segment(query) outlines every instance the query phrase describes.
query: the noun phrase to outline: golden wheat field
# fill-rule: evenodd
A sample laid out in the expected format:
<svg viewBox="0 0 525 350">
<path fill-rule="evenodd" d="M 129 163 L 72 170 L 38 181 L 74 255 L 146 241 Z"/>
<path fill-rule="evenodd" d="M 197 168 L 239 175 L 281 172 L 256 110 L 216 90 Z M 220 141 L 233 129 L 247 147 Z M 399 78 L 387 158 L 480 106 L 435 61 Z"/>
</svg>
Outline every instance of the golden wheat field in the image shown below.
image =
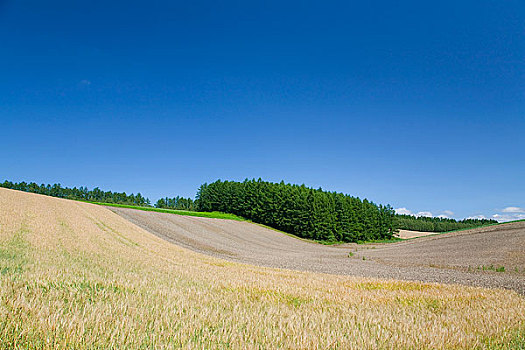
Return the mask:
<svg viewBox="0 0 525 350">
<path fill-rule="evenodd" d="M 0 189 L 0 348 L 77 349 L 100 348 L 127 348 L 264 349 L 268 348 L 319 349 L 513 348 L 524 346 L 525 318 L 525 299 L 515 292 L 459 286 L 369 279 L 265 268 L 228 262 L 189 251 L 159 239 L 101 206 Z"/>
</svg>

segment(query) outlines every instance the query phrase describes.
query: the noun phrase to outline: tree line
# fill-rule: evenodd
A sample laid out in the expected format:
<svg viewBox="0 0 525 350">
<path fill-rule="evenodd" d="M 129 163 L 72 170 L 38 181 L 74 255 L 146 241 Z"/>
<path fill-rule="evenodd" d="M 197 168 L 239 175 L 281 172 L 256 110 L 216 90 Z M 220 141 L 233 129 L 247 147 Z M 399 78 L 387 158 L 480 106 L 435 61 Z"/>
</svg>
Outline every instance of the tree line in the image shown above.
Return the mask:
<svg viewBox="0 0 525 350">
<path fill-rule="evenodd" d="M 61 198 L 97 202 L 131 205 L 140 206 L 150 206 L 151 203 L 149 199 L 144 197 L 140 193 L 134 194 L 130 194 L 108 191 L 103 191 L 97 187 L 92 190 L 82 186 L 78 188 L 76 187 L 73 188 L 63 187 L 59 184 L 43 184 L 39 185 L 33 182 L 28 183 L 24 182 L 16 183 L 7 180 L 0 184 L 0 187 L 51 196 Z"/>
<path fill-rule="evenodd" d="M 194 211 L 198 211 L 195 202 L 190 198 L 184 198 L 179 196 L 175 196 L 177 197 L 171 198 L 166 197 L 160 199 L 155 203 L 155 207 L 158 208 L 170 209 L 179 210 Z"/>
<path fill-rule="evenodd" d="M 427 217 L 423 216 L 416 217 L 411 215 L 401 215 L 397 214 L 395 220 L 395 225 L 400 229 L 427 232 L 443 232 L 461 229 L 473 228 L 486 225 L 499 223 L 495 220 L 487 219 L 466 219 L 458 221 L 450 218 Z"/>
<path fill-rule="evenodd" d="M 323 241 L 338 241 L 351 242 L 373 240 L 390 239 L 395 232 L 394 219 L 395 215 L 393 208 L 389 205 L 377 205 L 370 201 L 335 192 L 329 192 L 300 185 L 267 182 L 260 179 L 247 180 L 243 182 L 227 181 L 218 181 L 208 184 L 204 184 L 199 188 L 196 199 L 197 208 L 202 211 L 218 211 L 238 215 L 256 222 L 305 238 Z"/>
</svg>

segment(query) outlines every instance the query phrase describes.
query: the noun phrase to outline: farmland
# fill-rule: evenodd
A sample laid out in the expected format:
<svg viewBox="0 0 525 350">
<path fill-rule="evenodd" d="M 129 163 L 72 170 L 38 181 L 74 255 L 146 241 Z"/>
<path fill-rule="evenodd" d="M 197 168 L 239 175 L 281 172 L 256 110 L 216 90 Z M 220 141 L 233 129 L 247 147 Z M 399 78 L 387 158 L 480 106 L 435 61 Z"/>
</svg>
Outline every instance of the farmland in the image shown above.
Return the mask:
<svg viewBox="0 0 525 350">
<path fill-rule="evenodd" d="M 507 290 L 378 279 L 286 270 L 241 264 L 194 252 L 163 240 L 101 206 L 9 190 L 0 188 L 0 348 L 138 348 L 149 347 L 224 348 L 430 348 L 440 347 L 461 348 L 494 348 L 523 346 L 525 300 L 516 292 Z"/>
<path fill-rule="evenodd" d="M 55 184 L 44 184 L 4 181 L 0 187 L 41 194 L 60 198 L 71 199 L 114 207 L 129 208 L 199 217 L 222 218 L 242 221 L 248 220 L 271 227 L 296 236 L 328 244 L 334 244 L 344 242 L 382 242 L 395 240 L 394 235 L 398 229 L 420 231 L 443 232 L 497 224 L 496 220 L 478 219 L 466 219 L 459 221 L 449 218 L 397 215 L 390 205 L 378 205 L 368 200 L 341 193 L 329 192 L 300 185 L 267 182 L 260 179 L 246 180 L 242 182 L 216 180 L 212 183 L 201 185 L 197 192 L 195 200 L 178 196 L 171 198 L 167 197 L 159 199 L 152 208 L 150 200 L 139 193 L 129 195 L 124 192 L 103 191 L 97 187 L 91 190 L 84 186 L 70 188 Z"/>
<path fill-rule="evenodd" d="M 443 234 L 412 240 L 383 244 L 357 244 L 325 245 L 301 239 L 252 223 L 184 216 L 119 208 L 111 208 L 118 214 L 161 238 L 194 251 L 233 261 L 272 267 L 356 276 L 399 279 L 430 282 L 455 283 L 488 287 L 499 287 L 512 289 L 525 294 L 525 222 L 511 223 Z M 506 268 L 506 273 L 491 274 L 502 267 Z"/>
</svg>

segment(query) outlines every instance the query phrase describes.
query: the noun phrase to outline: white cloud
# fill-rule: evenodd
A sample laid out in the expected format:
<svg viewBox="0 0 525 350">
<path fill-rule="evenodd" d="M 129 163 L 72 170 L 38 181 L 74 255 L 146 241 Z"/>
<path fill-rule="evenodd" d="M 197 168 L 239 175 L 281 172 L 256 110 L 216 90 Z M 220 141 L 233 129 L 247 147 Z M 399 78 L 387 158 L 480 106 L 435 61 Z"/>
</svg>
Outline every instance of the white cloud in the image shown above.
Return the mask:
<svg viewBox="0 0 525 350">
<path fill-rule="evenodd" d="M 433 215 L 431 212 L 427 211 L 422 211 L 415 213 L 414 213 L 410 210 L 404 207 L 400 208 L 396 208 L 395 210 L 396 214 L 407 215 L 411 215 L 417 217 L 423 216 L 428 217 L 433 217 Z"/>
<path fill-rule="evenodd" d="M 491 219 L 495 220 L 499 222 L 505 222 L 519 220 L 525 220 L 525 208 L 521 207 L 517 207 L 509 206 L 490 216 L 491 215 L 478 214 L 467 217 L 467 219 Z M 394 209 L 396 214 L 407 215 L 411 215 L 417 217 L 434 217 L 433 213 L 429 211 L 420 211 L 416 213 L 404 207 Z M 445 210 L 437 212 L 440 214 L 435 217 L 442 218 L 451 218 L 454 216 L 454 212 L 450 210 Z"/>
<path fill-rule="evenodd" d="M 500 213 L 497 213 L 493 214 L 491 218 L 498 221 L 499 222 L 505 222 L 519 220 L 525 220 L 525 208 L 521 207 L 510 206 L 500 210 Z"/>
<path fill-rule="evenodd" d="M 515 207 L 510 206 L 503 209 L 502 212 L 507 213 L 525 213 L 525 208 Z"/>
<path fill-rule="evenodd" d="M 409 210 L 408 209 L 403 207 L 404 208 L 399 208 L 395 209 L 396 214 L 407 215 L 413 215 L 413 213 Z"/>
<path fill-rule="evenodd" d="M 442 214 L 441 214 L 436 217 L 440 218 L 444 218 L 449 219 L 454 215 L 454 212 L 450 210 L 444 210 L 443 209 Z"/>
<path fill-rule="evenodd" d="M 519 220 L 524 220 L 525 218 L 525 214 L 519 213 L 512 213 L 510 214 L 496 214 L 492 215 L 492 217 L 493 219 L 498 221 L 499 222 L 505 222 Z"/>
<path fill-rule="evenodd" d="M 466 219 L 487 219 L 487 217 L 481 214 L 478 215 L 470 216 Z"/>
</svg>

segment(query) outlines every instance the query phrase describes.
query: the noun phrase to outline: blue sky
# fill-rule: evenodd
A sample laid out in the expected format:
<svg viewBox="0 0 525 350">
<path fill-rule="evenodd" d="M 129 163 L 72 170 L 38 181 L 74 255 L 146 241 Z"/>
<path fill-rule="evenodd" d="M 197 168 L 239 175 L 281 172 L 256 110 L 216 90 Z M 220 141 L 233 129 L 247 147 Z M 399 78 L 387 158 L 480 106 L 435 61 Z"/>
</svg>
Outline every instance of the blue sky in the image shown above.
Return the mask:
<svg viewBox="0 0 525 350">
<path fill-rule="evenodd" d="M 479 215 L 505 220 L 525 217 L 525 4 L 521 1 L 362 2 L 252 1 L 14 1 L 0 0 L 0 178 L 93 187 L 116 191 L 139 192 L 153 200 L 163 196 L 194 196 L 199 184 L 220 179 L 241 180 L 254 177 L 272 181 L 284 181 L 339 191 L 380 203 L 389 203 L 402 211 L 462 218 Z"/>
</svg>

